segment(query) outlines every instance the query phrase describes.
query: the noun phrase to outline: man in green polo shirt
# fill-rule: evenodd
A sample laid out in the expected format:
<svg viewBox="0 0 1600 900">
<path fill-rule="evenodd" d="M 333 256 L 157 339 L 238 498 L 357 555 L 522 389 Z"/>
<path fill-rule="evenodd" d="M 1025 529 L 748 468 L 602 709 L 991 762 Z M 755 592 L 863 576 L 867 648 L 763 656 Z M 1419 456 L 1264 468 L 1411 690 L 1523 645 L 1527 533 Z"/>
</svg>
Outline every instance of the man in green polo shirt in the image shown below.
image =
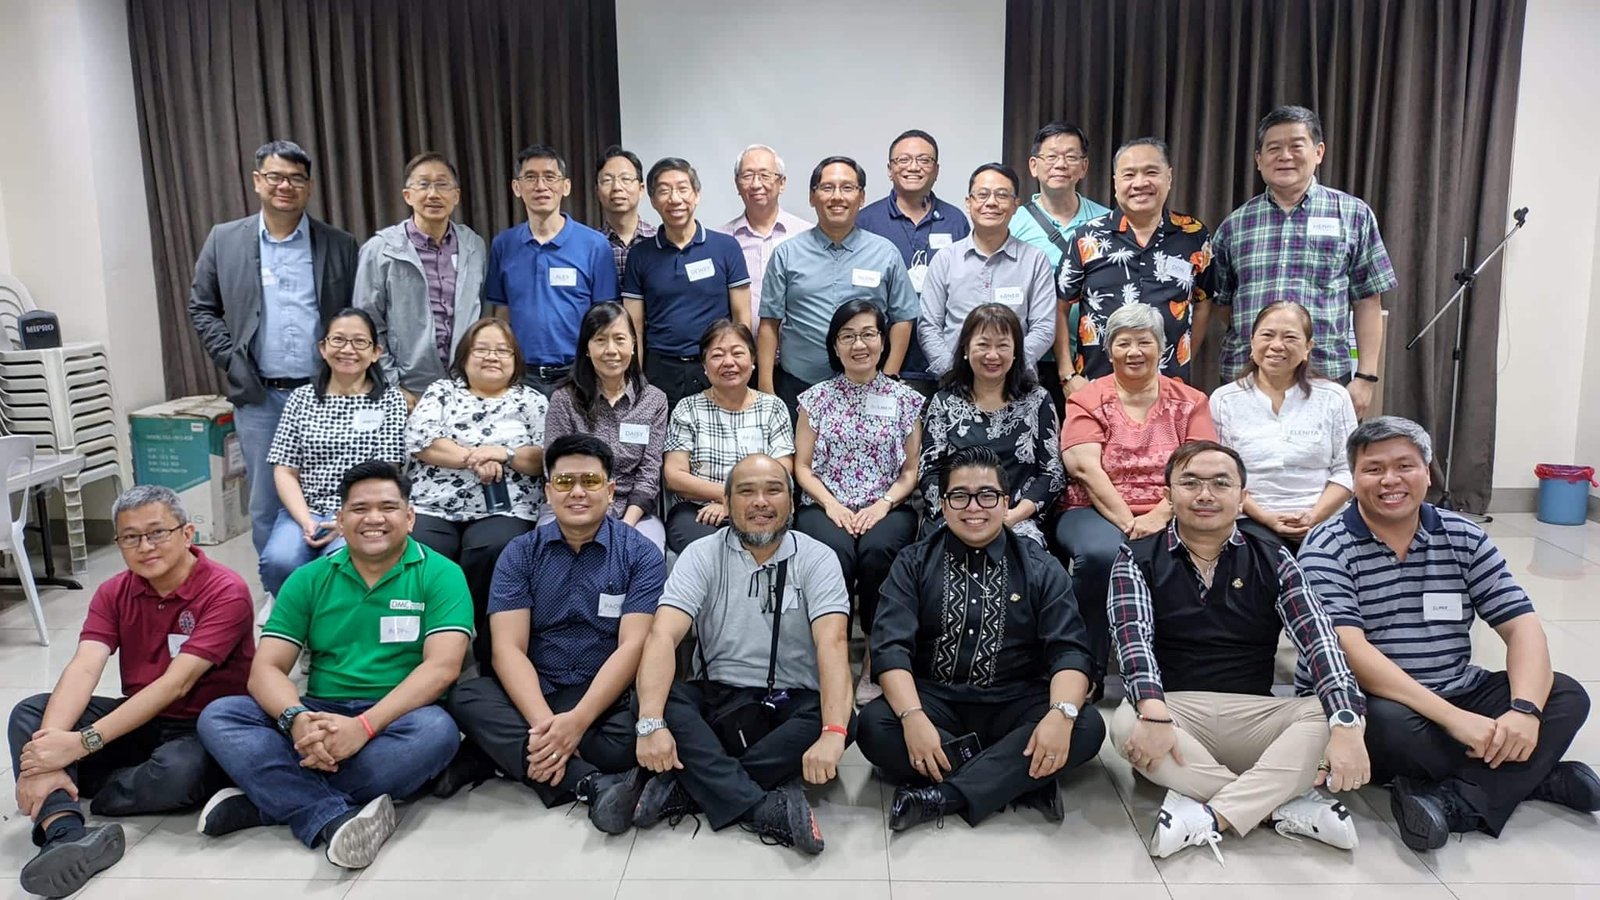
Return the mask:
<svg viewBox="0 0 1600 900">
<path fill-rule="evenodd" d="M 409 797 L 446 767 L 460 743 L 457 725 L 437 702 L 459 675 L 473 627 L 473 608 L 465 577 L 457 565 L 411 539 L 410 481 L 391 463 L 371 460 L 351 468 L 342 479 L 337 523 L 348 547 L 297 569 L 284 584 L 262 636 L 250 678 L 250 696 L 224 698 L 207 706 L 197 725 L 202 744 L 240 787 L 220 791 L 203 808 L 197 830 L 213 837 L 255 825 L 286 824 L 308 848 L 326 841 L 328 861 L 343 868 L 360 869 L 370 864 L 397 824 L 392 797 Z M 308 693 L 302 698 L 287 675 L 304 648 L 311 653 Z"/>
</svg>

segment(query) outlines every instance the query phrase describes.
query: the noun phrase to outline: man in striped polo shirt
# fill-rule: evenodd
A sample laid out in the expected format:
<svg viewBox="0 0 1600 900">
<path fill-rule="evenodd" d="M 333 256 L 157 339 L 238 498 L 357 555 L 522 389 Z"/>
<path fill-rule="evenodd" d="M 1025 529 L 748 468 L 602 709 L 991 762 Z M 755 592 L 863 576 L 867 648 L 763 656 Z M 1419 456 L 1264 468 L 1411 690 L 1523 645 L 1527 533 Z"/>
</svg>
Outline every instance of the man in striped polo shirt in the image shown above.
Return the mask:
<svg viewBox="0 0 1600 900">
<path fill-rule="evenodd" d="M 1585 813 L 1600 810 L 1600 778 L 1584 763 L 1560 760 L 1589 713 L 1589 697 L 1569 676 L 1552 672 L 1545 633 L 1525 591 L 1515 582 L 1501 554 L 1476 523 L 1424 502 L 1430 481 L 1431 441 L 1419 424 L 1397 417 L 1380 417 L 1360 424 L 1346 444 L 1357 502 L 1311 531 L 1300 552 L 1300 563 L 1333 619 L 1348 661 L 1368 699 L 1366 737 L 1376 784 L 1391 780 L 1391 807 L 1406 846 L 1418 851 L 1441 848 L 1451 832 L 1481 831 L 1497 837 L 1517 805 L 1527 799 L 1551 801 Z M 1482 617 L 1506 643 L 1506 671 L 1490 672 L 1471 664 L 1470 630 L 1475 617 Z M 1303 662 L 1296 685 L 1303 694 L 1310 688 Z"/>
</svg>

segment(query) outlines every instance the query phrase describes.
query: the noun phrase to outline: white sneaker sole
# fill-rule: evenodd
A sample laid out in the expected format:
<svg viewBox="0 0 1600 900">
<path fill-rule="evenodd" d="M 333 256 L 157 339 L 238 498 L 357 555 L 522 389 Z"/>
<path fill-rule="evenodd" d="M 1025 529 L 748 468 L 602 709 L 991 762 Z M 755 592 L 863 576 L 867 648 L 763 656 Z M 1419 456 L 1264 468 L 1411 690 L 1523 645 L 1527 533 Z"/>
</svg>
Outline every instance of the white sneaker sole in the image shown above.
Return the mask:
<svg viewBox="0 0 1600 900">
<path fill-rule="evenodd" d="M 196 826 L 197 833 L 208 836 L 212 836 L 206 829 L 207 822 L 214 810 L 225 801 L 237 796 L 243 796 L 244 792 L 236 786 L 219 790 L 209 799 L 200 812 Z"/>
<path fill-rule="evenodd" d="M 328 862 L 345 869 L 363 869 L 371 865 L 381 847 L 393 833 L 397 825 L 397 817 L 391 798 L 387 795 L 382 795 L 370 802 L 336 831 L 330 840 L 326 853 Z"/>
</svg>

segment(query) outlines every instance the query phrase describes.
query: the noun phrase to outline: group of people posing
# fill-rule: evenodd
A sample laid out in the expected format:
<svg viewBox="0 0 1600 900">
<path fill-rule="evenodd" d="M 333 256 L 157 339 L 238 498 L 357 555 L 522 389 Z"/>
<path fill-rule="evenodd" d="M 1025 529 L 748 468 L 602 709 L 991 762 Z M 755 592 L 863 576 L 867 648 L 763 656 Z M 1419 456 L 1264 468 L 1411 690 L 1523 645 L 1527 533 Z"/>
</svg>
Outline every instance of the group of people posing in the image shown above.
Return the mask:
<svg viewBox="0 0 1600 900">
<path fill-rule="evenodd" d="M 700 179 L 688 162 L 607 151 L 594 176 L 607 220 L 591 230 L 560 211 L 572 184 L 561 156 L 539 145 L 518 154 L 511 183 L 529 218 L 486 244 L 452 217 L 461 190 L 449 160 L 425 153 L 408 164 L 404 193 L 414 215 L 364 245 L 306 215 L 312 161 L 293 143 L 267 143 L 254 161 L 261 214 L 215 227 L 198 260 L 190 313 L 209 352 L 226 372 L 251 485 L 253 535 L 272 609 L 257 646 L 246 583 L 200 551 L 175 494 L 141 485 L 113 509 L 127 571 L 96 591 L 79 649 L 53 693 L 23 701 L 10 717 L 16 792 L 41 851 L 21 871 L 26 890 L 63 897 L 122 856 L 120 825 L 86 825 L 77 798 L 107 816 L 198 807 L 202 835 L 282 823 L 340 867 L 368 866 L 397 823 L 396 805 L 502 776 L 528 785 L 546 805 L 579 801 L 606 834 L 696 815 L 814 855 L 825 845 L 803 785 L 827 784 L 851 741 L 896 788 L 889 815 L 895 832 L 957 814 L 973 825 L 1013 803 L 1061 821 L 1060 775 L 1093 758 L 1105 740 L 1168 793 L 1149 840 L 1156 857 L 1269 825 L 1281 833 L 1353 849 L 1355 822 L 1331 793 L 1386 783 L 1406 845 L 1434 850 L 1454 831 L 1498 832 L 1524 799 L 1600 810 L 1600 778 L 1563 755 L 1589 711 L 1582 686 L 1551 669 L 1542 626 L 1490 540 L 1470 521 L 1425 503 L 1432 444 L 1417 424 L 1385 416 L 1357 423 L 1373 395 L 1383 293 L 1395 283 L 1370 209 L 1314 179 L 1325 148 L 1315 114 L 1284 106 L 1261 120 L 1255 156 L 1267 188 L 1209 234 L 1199 221 L 1166 208 L 1172 169 L 1159 139 L 1130 140 L 1114 157 L 1115 212 L 1076 193 L 1089 165 L 1083 132 L 1060 122 L 1040 129 L 1028 167 L 1042 189 L 1028 201 L 1008 166 L 985 164 L 970 176 L 966 212 L 933 197 L 938 145 L 915 130 L 890 145 L 891 195 L 864 207 L 865 171 L 851 159 L 825 158 L 809 177 L 815 227 L 780 210 L 784 165 L 769 147 L 748 148 L 734 165 L 745 214 L 716 232 L 695 220 Z M 1207 397 L 1189 379 L 1212 301 L 1228 304 L 1223 386 Z M 1480 616 L 1507 641 L 1506 672 L 1471 666 L 1470 626 Z M 1274 656 L 1285 631 L 1299 652 L 1294 697 L 1274 695 Z M 92 695 L 112 652 L 120 652 L 124 699 Z M 1103 718 L 1098 705 L 1114 658 L 1127 697 Z M 868 638 L 858 672 L 847 650 L 853 628 Z M 636 213 L 645 193 L 663 221 L 652 229 Z"/>
</svg>

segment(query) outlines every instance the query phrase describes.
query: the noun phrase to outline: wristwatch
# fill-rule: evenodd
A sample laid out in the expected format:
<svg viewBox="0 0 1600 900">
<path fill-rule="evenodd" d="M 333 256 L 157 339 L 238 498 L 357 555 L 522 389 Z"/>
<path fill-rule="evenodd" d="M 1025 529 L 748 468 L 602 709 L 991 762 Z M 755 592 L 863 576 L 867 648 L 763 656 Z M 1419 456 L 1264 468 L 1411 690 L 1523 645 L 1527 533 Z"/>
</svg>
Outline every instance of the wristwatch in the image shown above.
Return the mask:
<svg viewBox="0 0 1600 900">
<path fill-rule="evenodd" d="M 104 745 L 104 741 L 101 735 L 95 727 L 91 725 L 80 730 L 80 737 L 82 745 L 87 754 L 92 754 L 102 749 Z"/>
<path fill-rule="evenodd" d="M 1510 710 L 1516 712 L 1533 716 L 1537 720 L 1542 721 L 1542 712 L 1541 708 L 1529 701 L 1518 698 L 1513 698 L 1510 703 Z"/>
<path fill-rule="evenodd" d="M 1342 709 L 1329 716 L 1329 728 L 1337 727 L 1342 728 L 1357 728 L 1364 727 L 1365 723 L 1364 717 L 1357 715 L 1352 709 Z"/>
<path fill-rule="evenodd" d="M 1079 710 L 1077 706 L 1069 702 L 1063 701 L 1062 702 L 1051 704 L 1050 708 L 1058 711 L 1070 722 L 1074 722 L 1079 714 Z"/>
<path fill-rule="evenodd" d="M 663 718 L 640 718 L 637 722 L 635 728 L 636 734 L 640 737 L 645 737 L 650 735 L 659 730 L 666 730 L 667 724 Z"/>
<path fill-rule="evenodd" d="M 283 734 L 292 736 L 292 726 L 295 718 L 302 713 L 309 712 L 307 707 L 298 704 L 286 708 L 277 718 L 276 725 Z"/>
<path fill-rule="evenodd" d="M 1352 373 L 1353 378 L 1374 383 L 1380 382 L 1379 376 L 1372 374 L 1368 374 L 1357 371 Z"/>
</svg>

